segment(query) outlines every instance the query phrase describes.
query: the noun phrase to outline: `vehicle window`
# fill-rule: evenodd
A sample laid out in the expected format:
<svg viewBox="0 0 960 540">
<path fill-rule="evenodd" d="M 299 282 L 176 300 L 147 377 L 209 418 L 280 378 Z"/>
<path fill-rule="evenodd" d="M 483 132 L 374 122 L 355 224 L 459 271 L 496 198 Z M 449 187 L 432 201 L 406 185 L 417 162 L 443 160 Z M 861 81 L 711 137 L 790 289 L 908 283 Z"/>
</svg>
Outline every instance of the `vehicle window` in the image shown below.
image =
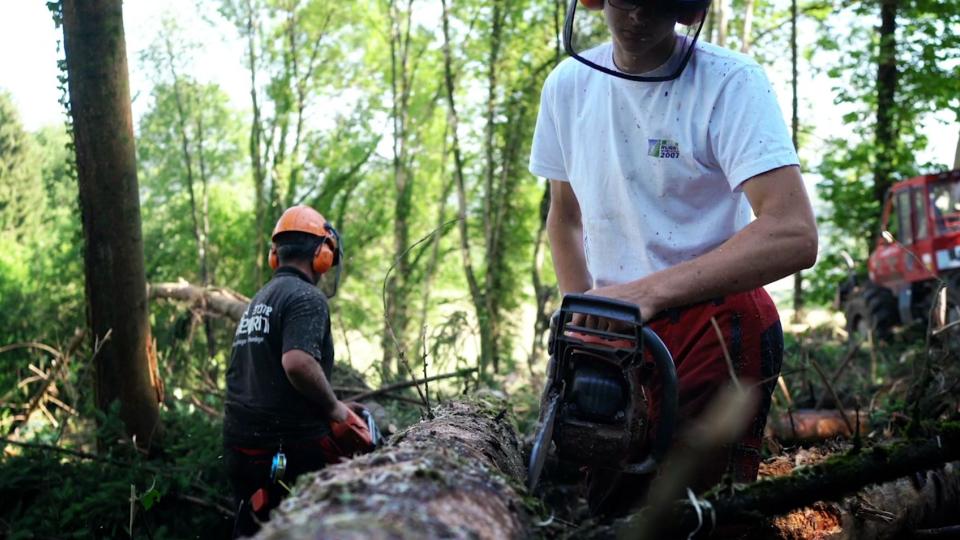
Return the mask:
<svg viewBox="0 0 960 540">
<path fill-rule="evenodd" d="M 912 190 L 914 206 L 913 214 L 915 218 L 916 234 L 916 240 L 926 239 L 928 235 L 928 220 L 924 198 L 924 190 L 921 188 Z"/>
<path fill-rule="evenodd" d="M 897 203 L 896 205 L 900 223 L 900 233 L 897 237 L 900 242 L 906 245 L 912 244 L 913 240 L 913 236 L 912 225 L 910 215 L 911 208 L 910 191 L 906 190 L 901 192 L 897 195 Z"/>
<path fill-rule="evenodd" d="M 934 214 L 934 218 L 938 234 L 960 231 L 960 179 L 952 179 L 954 180 L 940 182 L 933 184 L 930 191 L 930 201 Z"/>
<path fill-rule="evenodd" d="M 893 237 L 899 239 L 899 221 L 897 200 L 895 197 L 891 197 L 888 201 L 891 206 L 886 229 Z"/>
</svg>

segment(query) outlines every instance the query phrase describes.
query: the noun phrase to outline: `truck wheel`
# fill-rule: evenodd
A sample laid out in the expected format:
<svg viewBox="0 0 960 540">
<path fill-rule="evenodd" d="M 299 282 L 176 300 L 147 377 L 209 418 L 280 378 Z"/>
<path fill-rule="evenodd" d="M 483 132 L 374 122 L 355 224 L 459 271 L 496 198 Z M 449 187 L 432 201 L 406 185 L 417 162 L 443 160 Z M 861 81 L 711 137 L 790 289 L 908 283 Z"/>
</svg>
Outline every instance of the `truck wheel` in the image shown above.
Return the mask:
<svg viewBox="0 0 960 540">
<path fill-rule="evenodd" d="M 851 337 L 858 336 L 862 339 L 866 339 L 867 331 L 872 331 L 875 339 L 884 340 L 889 340 L 892 334 L 891 329 L 900 322 L 896 298 L 890 290 L 868 281 L 864 286 L 857 289 L 850 296 L 845 308 L 846 324 L 846 330 Z"/>
</svg>

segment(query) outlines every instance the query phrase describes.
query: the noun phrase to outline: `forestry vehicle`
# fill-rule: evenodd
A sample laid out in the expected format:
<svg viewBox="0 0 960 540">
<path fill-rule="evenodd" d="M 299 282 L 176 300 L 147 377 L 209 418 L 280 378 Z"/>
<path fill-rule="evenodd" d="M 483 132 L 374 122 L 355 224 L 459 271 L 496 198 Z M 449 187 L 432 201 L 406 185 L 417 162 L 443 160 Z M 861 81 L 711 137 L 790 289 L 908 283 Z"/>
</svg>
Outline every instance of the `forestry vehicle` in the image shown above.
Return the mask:
<svg viewBox="0 0 960 540">
<path fill-rule="evenodd" d="M 838 290 L 836 306 L 844 309 L 849 333 L 865 335 L 870 331 L 881 340 L 889 337 L 893 326 L 928 322 L 934 334 L 960 339 L 960 169 L 947 172 L 915 177 L 895 183 L 889 190 L 883 207 L 881 236 L 868 259 L 868 278 L 865 282 L 852 272 Z"/>
</svg>

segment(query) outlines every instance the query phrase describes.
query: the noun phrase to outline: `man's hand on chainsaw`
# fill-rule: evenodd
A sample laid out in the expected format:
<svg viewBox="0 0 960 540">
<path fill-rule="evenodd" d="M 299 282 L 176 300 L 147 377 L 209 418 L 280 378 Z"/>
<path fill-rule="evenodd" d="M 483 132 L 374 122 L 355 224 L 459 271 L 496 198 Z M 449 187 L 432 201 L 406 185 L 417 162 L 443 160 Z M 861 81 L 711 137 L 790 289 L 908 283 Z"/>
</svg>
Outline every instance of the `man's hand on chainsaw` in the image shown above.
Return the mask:
<svg viewBox="0 0 960 540">
<path fill-rule="evenodd" d="M 599 296 L 634 303 L 640 308 L 641 319 L 644 324 L 660 310 L 652 298 L 642 297 L 638 299 L 636 295 L 627 290 L 624 285 L 612 285 L 603 287 L 594 288 L 584 292 L 585 295 Z M 571 322 L 575 325 L 611 332 L 618 332 L 626 330 L 626 326 L 621 322 L 605 318 L 575 313 Z"/>
<path fill-rule="evenodd" d="M 323 439 L 321 443 L 325 459 L 331 463 L 335 463 L 358 454 L 367 453 L 373 449 L 372 435 L 365 421 L 355 411 L 359 410 L 361 415 L 364 408 L 360 403 L 350 402 L 339 402 L 335 413 L 332 417 L 330 422 L 331 434 Z"/>
</svg>

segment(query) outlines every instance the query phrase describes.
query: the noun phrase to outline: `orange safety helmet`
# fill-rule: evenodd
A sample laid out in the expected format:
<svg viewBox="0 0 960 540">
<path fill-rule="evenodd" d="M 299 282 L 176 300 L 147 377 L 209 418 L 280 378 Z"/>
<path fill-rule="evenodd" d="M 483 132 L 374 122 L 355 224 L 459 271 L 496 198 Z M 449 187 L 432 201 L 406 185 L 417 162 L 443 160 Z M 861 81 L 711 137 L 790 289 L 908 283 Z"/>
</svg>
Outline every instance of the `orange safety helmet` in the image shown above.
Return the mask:
<svg viewBox="0 0 960 540">
<path fill-rule="evenodd" d="M 271 238 L 275 242 L 279 234 L 290 232 L 300 232 L 313 235 L 322 239 L 315 252 L 312 261 L 312 269 L 318 274 L 324 274 L 332 267 L 339 264 L 341 252 L 339 237 L 336 231 L 325 219 L 321 214 L 312 208 L 304 205 L 298 205 L 287 209 L 280 217 L 273 231 Z M 275 271 L 279 266 L 279 258 L 275 244 L 270 248 L 269 259 L 270 267 Z"/>
</svg>

